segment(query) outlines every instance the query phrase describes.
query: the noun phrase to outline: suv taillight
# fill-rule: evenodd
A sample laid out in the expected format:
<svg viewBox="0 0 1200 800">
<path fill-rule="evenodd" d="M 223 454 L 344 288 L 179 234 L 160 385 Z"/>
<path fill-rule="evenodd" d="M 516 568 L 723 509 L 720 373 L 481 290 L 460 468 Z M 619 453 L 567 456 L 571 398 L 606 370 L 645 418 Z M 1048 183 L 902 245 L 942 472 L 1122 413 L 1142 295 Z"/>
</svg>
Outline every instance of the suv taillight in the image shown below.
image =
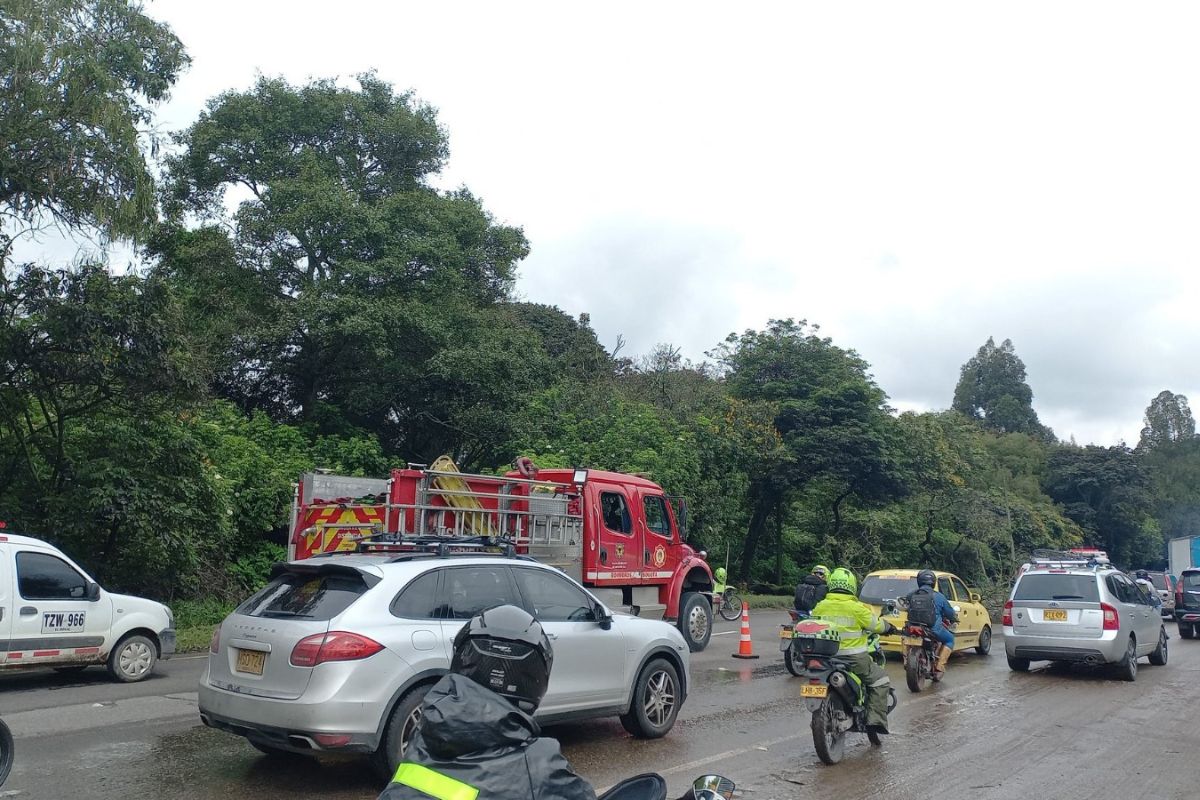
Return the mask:
<svg viewBox="0 0 1200 800">
<path fill-rule="evenodd" d="M 220 624 L 214 630 L 214 632 L 210 642 L 209 652 L 215 654 L 219 652 L 220 632 Z"/>
<path fill-rule="evenodd" d="M 1103 630 L 1119 630 L 1119 616 L 1116 608 L 1106 603 L 1101 603 L 1101 608 L 1103 615 Z"/>
<path fill-rule="evenodd" d="M 1176 604 L 1179 607 L 1183 607 L 1184 603 L 1184 592 L 1182 578 L 1177 580 L 1175 588 Z"/>
<path fill-rule="evenodd" d="M 372 656 L 383 649 L 383 645 L 369 638 L 357 634 L 340 631 L 311 635 L 299 641 L 295 646 L 290 657 L 290 664 L 299 667 L 313 667 L 324 662 L 357 660 Z"/>
<path fill-rule="evenodd" d="M 1002 626 L 1011 627 L 1013 626 L 1013 620 L 1012 616 L 1013 602 L 1010 600 L 1005 602 L 1003 609 L 1002 622 Z"/>
</svg>

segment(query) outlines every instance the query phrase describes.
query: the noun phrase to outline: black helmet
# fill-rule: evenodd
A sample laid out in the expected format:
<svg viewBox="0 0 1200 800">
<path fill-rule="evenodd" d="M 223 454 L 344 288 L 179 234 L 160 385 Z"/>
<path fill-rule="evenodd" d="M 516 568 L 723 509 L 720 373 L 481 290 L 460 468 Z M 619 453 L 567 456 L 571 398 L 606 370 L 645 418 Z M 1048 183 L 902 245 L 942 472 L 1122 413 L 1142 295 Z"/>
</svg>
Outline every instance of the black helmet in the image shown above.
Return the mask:
<svg viewBox="0 0 1200 800">
<path fill-rule="evenodd" d="M 934 572 L 928 569 L 919 571 L 916 577 L 916 580 L 918 587 L 933 587 L 936 582 L 936 577 Z"/>
<path fill-rule="evenodd" d="M 530 713 L 536 710 L 546 693 L 553 660 L 552 646 L 540 623 L 526 611 L 511 605 L 503 605 L 482 611 L 467 622 L 455 637 L 451 671 L 464 676 L 499 694 Z"/>
<path fill-rule="evenodd" d="M 1135 575 L 1136 579 L 1149 580 L 1149 574 L 1147 570 L 1141 569 L 1137 571 Z"/>
</svg>

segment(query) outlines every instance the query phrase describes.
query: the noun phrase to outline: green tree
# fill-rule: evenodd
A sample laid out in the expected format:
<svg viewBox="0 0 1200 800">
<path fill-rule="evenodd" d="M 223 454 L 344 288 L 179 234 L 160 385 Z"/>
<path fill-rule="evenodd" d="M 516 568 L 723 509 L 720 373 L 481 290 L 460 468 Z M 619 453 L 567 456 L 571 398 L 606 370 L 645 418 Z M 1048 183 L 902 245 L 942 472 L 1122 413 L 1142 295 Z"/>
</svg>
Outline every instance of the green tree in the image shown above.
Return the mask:
<svg viewBox="0 0 1200 800">
<path fill-rule="evenodd" d="M 774 424 L 784 447 L 753 467 L 748 493 L 751 514 L 739 564 L 742 576 L 747 576 L 771 520 L 778 517 L 797 492 L 818 477 L 837 485 L 834 501 L 857 493 L 870 494 L 876 499 L 899 487 L 890 480 L 885 397 L 867 374 L 867 364 L 853 352 L 835 346 L 830 339 L 820 337 L 815 326 L 789 320 L 772 320 L 766 330 L 730 336 L 717 354 L 727 371 L 727 384 L 735 397 L 769 404 L 773 408 Z"/>
<path fill-rule="evenodd" d="M 1053 439 L 1053 433 L 1040 423 L 1032 405 L 1033 394 L 1026 380 L 1025 366 L 1016 354 L 1011 340 L 1007 339 L 998 347 L 990 336 L 987 341 L 970 360 L 963 365 L 958 383 L 955 389 L 952 408 L 970 418 L 979 421 L 985 428 L 1002 433 L 1009 432 L 1025 433 L 1049 440 Z"/>
<path fill-rule="evenodd" d="M 4 0 L 0 13 L 0 222 L 36 223 L 43 214 L 68 227 L 93 227 L 112 235 L 135 235 L 156 218 L 154 184 L 143 154 L 144 133 L 151 120 L 151 105 L 163 100 L 188 61 L 182 45 L 168 27 L 143 14 L 139 3 L 122 0 Z"/>
<path fill-rule="evenodd" d="M 1138 449 L 1145 450 L 1193 438 L 1196 434 L 1195 421 L 1190 410 L 1187 398 L 1183 395 L 1164 390 L 1152 400 L 1145 413 L 1144 420 L 1145 425 L 1141 432 Z"/>
<path fill-rule="evenodd" d="M 365 430 L 377 434 L 388 450 L 422 462 L 447 451 L 468 465 L 494 459 L 512 437 L 511 420 L 530 394 L 545 385 L 553 367 L 545 351 L 545 330 L 521 324 L 529 310 L 504 304 L 527 244 L 521 230 L 496 224 L 466 188 L 442 193 L 428 185 L 447 157 L 446 139 L 433 110 L 372 75 L 362 75 L 357 90 L 320 80 L 300 87 L 264 77 L 250 92 L 221 94 L 180 138 L 181 152 L 170 159 L 167 207 L 177 221 L 187 213 L 221 216 L 225 192 L 235 188 L 246 195 L 235 212 L 233 240 L 224 245 L 215 231 L 166 230 L 151 246 L 166 273 L 188 286 L 188 295 L 205 305 L 215 284 L 243 288 L 220 327 L 235 331 L 214 382 L 218 391 L 246 409 L 267 409 L 278 421 L 305 421 L 327 432 Z M 218 255 L 215 267 L 205 253 Z"/>
<path fill-rule="evenodd" d="M 1094 543 L 1106 550 L 1116 563 L 1129 567 L 1138 567 L 1161 559 L 1164 544 L 1159 526 L 1151 514 L 1153 499 L 1150 476 L 1134 453 L 1126 447 L 1086 447 L 1058 446 L 1049 456 L 1044 484 L 1045 492 L 1063 507 L 1066 514 L 1078 524 Z"/>
</svg>

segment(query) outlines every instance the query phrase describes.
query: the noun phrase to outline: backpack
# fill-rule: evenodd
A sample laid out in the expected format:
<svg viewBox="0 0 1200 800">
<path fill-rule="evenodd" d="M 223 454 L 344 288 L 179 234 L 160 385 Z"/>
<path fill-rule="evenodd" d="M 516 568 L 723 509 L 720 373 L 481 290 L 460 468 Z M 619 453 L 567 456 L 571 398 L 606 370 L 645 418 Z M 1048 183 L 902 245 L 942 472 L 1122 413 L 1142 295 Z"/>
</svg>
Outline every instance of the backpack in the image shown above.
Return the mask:
<svg viewBox="0 0 1200 800">
<path fill-rule="evenodd" d="M 935 597 L 932 591 L 917 591 L 910 594 L 907 599 L 908 604 L 907 621 L 931 627 L 935 626 L 937 619 Z"/>
<path fill-rule="evenodd" d="M 796 610 L 808 613 L 824 598 L 827 592 L 827 587 L 824 583 L 816 584 L 801 582 L 796 588 L 794 603 Z"/>
</svg>

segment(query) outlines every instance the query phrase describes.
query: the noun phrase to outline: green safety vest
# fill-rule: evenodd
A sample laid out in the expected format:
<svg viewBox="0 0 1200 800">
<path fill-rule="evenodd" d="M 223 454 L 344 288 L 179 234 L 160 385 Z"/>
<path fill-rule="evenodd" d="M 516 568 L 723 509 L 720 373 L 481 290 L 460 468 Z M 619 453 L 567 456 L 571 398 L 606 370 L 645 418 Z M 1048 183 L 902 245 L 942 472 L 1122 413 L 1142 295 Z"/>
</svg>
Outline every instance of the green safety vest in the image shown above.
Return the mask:
<svg viewBox="0 0 1200 800">
<path fill-rule="evenodd" d="M 392 781 L 424 793 L 437 800 L 476 800 L 480 791 L 471 785 L 455 779 L 422 765 L 410 762 L 400 763 Z"/>
</svg>

